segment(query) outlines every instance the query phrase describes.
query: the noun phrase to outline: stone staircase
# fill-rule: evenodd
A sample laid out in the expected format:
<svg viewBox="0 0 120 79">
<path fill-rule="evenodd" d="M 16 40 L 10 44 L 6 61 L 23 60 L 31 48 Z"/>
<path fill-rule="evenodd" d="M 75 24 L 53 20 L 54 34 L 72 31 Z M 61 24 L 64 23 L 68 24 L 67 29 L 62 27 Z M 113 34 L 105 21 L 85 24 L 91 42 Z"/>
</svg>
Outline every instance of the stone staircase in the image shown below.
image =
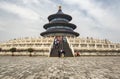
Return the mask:
<svg viewBox="0 0 120 79">
<path fill-rule="evenodd" d="M 65 37 L 64 36 L 64 41 L 62 38 L 62 40 L 59 44 L 58 48 L 54 46 L 56 45 L 53 45 L 52 49 L 51 47 L 50 57 L 58 57 L 58 51 L 62 49 L 65 51 L 65 57 L 73 57 L 72 51 L 71 48 L 70 48 L 68 43 Z"/>
</svg>

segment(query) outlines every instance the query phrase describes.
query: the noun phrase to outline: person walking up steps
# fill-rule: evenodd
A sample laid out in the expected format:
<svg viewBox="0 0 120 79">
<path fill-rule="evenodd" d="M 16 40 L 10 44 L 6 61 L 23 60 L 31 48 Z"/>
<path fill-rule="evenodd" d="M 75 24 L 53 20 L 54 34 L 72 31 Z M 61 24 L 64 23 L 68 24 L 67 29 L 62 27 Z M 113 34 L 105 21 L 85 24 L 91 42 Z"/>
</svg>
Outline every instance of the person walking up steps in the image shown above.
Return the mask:
<svg viewBox="0 0 120 79">
<path fill-rule="evenodd" d="M 65 57 L 65 51 L 61 49 L 62 50 L 58 50 L 58 57 Z"/>
<path fill-rule="evenodd" d="M 63 50 L 61 50 L 61 57 L 65 57 L 65 51 Z"/>
</svg>

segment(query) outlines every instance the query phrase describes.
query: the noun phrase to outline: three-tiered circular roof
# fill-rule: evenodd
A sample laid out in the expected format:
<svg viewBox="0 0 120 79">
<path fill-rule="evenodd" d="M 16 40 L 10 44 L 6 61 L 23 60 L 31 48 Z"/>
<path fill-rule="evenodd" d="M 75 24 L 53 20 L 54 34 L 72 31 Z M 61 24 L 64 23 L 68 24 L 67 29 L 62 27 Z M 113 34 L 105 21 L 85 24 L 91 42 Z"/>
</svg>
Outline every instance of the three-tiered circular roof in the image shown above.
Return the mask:
<svg viewBox="0 0 120 79">
<path fill-rule="evenodd" d="M 51 14 L 53 15 L 48 16 L 49 23 L 48 23 L 43 26 L 46 30 L 46 31 L 41 33 L 40 35 L 42 36 L 49 35 L 54 34 L 52 35 L 59 34 L 60 33 L 64 35 L 67 34 L 77 36 L 79 36 L 79 33 L 73 31 L 75 28 L 76 30 L 76 25 L 68 22 L 72 20 L 72 17 L 69 15 L 63 13 L 61 9 L 61 6 L 59 6 L 59 9 L 57 13 L 55 14 Z"/>
</svg>

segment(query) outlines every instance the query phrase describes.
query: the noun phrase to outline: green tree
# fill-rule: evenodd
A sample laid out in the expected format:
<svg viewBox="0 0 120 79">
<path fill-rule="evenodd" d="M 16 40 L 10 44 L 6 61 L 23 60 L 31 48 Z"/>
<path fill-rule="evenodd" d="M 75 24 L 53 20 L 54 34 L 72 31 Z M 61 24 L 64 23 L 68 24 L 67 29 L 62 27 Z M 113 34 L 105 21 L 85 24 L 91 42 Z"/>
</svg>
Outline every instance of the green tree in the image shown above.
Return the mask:
<svg viewBox="0 0 120 79">
<path fill-rule="evenodd" d="M 2 50 L 2 48 L 0 48 L 0 53 Z"/>
<path fill-rule="evenodd" d="M 32 54 L 31 54 L 34 50 L 32 48 L 28 48 L 28 52 L 30 52 L 29 56 L 32 56 Z"/>
<path fill-rule="evenodd" d="M 11 48 L 10 51 L 12 52 L 12 56 L 14 56 L 14 52 L 16 52 L 16 48 Z"/>
</svg>

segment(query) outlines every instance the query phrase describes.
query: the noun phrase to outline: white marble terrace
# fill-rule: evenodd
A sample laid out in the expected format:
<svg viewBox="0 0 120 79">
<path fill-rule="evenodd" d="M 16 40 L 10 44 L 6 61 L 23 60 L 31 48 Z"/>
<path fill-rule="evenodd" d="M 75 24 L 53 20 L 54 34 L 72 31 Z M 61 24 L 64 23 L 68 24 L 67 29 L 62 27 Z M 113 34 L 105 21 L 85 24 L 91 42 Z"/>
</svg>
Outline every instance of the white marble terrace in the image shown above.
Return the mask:
<svg viewBox="0 0 120 79">
<path fill-rule="evenodd" d="M 6 50 L 10 50 L 10 48 L 16 48 L 18 50 L 27 50 L 28 48 L 32 48 L 37 51 L 32 52 L 34 56 L 35 55 L 42 55 L 49 56 L 53 43 L 54 39 L 54 37 L 43 37 L 31 38 L 25 37 L 27 38 L 21 38 L 7 41 L 7 42 L 0 43 L 0 48 L 5 51 L 1 51 L 0 54 L 1 55 L 11 55 L 11 52 L 10 51 L 6 51 Z M 67 37 L 67 42 L 68 40 L 69 45 L 73 52 L 73 54 L 77 51 L 81 51 L 85 50 L 94 51 L 94 50 L 101 51 L 120 51 L 120 43 L 112 43 L 111 41 L 104 39 L 97 39 L 86 37 L 88 38 L 74 37 Z M 18 55 L 29 55 L 29 52 L 24 51 L 18 52 L 16 50 L 15 54 Z"/>
</svg>

